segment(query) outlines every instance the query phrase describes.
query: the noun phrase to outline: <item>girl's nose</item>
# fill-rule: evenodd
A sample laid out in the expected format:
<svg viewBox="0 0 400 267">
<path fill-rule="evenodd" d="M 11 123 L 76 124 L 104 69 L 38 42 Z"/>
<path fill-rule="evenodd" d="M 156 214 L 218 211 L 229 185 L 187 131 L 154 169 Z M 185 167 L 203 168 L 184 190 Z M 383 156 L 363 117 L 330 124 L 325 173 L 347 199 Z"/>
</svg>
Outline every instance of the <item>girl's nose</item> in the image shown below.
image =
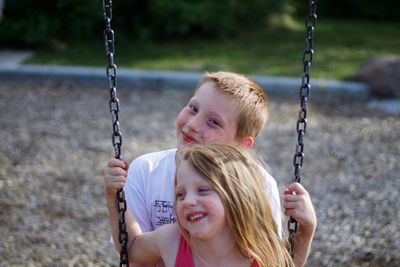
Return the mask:
<svg viewBox="0 0 400 267">
<path fill-rule="evenodd" d="M 186 195 L 184 199 L 183 203 L 185 207 L 191 207 L 196 205 L 197 204 L 197 200 L 195 196 L 192 194 L 186 194 Z"/>
</svg>

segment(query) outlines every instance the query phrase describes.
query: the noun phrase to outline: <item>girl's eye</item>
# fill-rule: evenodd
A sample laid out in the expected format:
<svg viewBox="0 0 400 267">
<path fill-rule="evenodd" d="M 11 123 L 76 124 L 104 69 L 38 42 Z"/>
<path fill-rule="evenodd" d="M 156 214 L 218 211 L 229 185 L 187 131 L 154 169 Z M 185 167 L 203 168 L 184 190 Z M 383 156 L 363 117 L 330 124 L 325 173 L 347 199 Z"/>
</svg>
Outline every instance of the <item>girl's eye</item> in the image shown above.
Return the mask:
<svg viewBox="0 0 400 267">
<path fill-rule="evenodd" d="M 184 198 L 184 193 L 180 192 L 176 193 L 176 199 L 179 200 L 183 200 Z"/>
<path fill-rule="evenodd" d="M 210 188 L 199 188 L 198 190 L 199 194 L 203 195 L 207 194 L 211 191 L 213 190 Z"/>
</svg>

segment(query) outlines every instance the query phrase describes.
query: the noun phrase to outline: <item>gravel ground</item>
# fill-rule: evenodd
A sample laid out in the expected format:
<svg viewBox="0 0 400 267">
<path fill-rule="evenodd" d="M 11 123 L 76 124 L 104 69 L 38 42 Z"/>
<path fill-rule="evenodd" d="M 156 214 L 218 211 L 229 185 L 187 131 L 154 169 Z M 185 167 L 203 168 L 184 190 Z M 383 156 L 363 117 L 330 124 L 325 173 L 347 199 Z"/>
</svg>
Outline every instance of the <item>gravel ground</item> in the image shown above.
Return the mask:
<svg viewBox="0 0 400 267">
<path fill-rule="evenodd" d="M 40 82 L 1 82 L 0 87 L 1 126 L 0 161 L 0 266 L 117 266 L 119 257 L 108 241 L 109 233 L 101 172 L 107 160 L 113 156 L 111 141 L 111 119 L 108 109 L 108 88 L 84 87 L 68 83 Z M 312 99 L 309 106 L 309 120 L 305 149 L 306 157 L 303 171 L 303 183 L 309 190 L 316 208 L 319 223 L 312 250 L 307 266 L 400 266 L 399 190 L 400 152 L 400 118 L 384 114 L 367 108 L 367 103 L 334 99 Z M 119 96 L 121 103 L 121 125 L 124 133 L 122 157 L 130 160 L 142 153 L 173 147 L 175 142 L 174 124 L 176 115 L 189 97 L 189 92 L 169 90 L 159 91 L 140 91 L 128 88 L 119 88 Z M 270 96 L 270 120 L 267 128 L 257 140 L 256 149 L 263 154 L 281 189 L 291 181 L 293 171 L 292 162 L 295 140 L 295 123 L 298 111 L 297 99 L 279 96 Z"/>
</svg>

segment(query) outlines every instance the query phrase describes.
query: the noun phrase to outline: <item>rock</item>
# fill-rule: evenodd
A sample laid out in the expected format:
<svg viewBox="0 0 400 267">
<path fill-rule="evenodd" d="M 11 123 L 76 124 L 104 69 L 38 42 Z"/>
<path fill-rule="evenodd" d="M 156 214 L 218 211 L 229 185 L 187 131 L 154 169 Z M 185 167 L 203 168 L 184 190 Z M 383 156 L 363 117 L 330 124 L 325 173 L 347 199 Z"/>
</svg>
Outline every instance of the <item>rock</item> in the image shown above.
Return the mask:
<svg viewBox="0 0 400 267">
<path fill-rule="evenodd" d="M 400 97 L 400 56 L 387 56 L 385 57 L 380 57 L 374 58 L 366 62 L 357 72 L 353 77 L 353 81 L 354 80 L 367 83 L 371 88 L 374 95 L 385 97 Z"/>
<path fill-rule="evenodd" d="M 394 115 L 400 116 L 400 99 L 392 99 L 388 100 L 373 100 L 368 102 L 367 107 L 373 109 L 377 109 L 386 113 Z"/>
</svg>

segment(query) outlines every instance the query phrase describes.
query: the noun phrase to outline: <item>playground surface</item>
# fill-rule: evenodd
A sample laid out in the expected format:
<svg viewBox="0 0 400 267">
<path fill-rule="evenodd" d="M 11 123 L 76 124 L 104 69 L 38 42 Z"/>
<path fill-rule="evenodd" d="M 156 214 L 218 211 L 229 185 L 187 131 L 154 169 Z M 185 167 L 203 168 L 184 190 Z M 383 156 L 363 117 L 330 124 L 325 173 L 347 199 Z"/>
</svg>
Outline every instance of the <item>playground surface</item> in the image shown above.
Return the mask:
<svg viewBox="0 0 400 267">
<path fill-rule="evenodd" d="M 2 127 L 0 134 L 0 218 L 0 266 L 117 266 L 120 258 L 109 241 L 108 220 L 104 197 L 102 171 L 108 159 L 113 157 L 111 116 L 108 109 L 109 92 L 106 86 L 85 86 L 69 82 L 47 81 L 2 81 L 0 85 L 0 123 Z M 305 157 L 302 182 L 309 191 L 316 209 L 318 220 L 318 227 L 307 266 L 400 266 L 400 215 L 398 207 L 399 196 L 400 146 L 400 116 L 369 108 L 367 101 L 348 100 L 337 97 L 322 98 L 312 97 L 309 104 L 307 132 L 305 139 Z M 118 93 L 121 103 L 120 119 L 123 135 L 122 158 L 130 160 L 143 153 L 175 147 L 175 118 L 190 96 L 190 90 L 146 90 L 120 86 Z M 271 174 L 276 177 L 280 190 L 290 183 L 294 172 L 292 164 L 296 138 L 295 129 L 299 103 L 296 97 L 270 94 L 270 119 L 267 127 L 256 142 L 255 149 L 262 154 L 269 167 Z"/>
</svg>

